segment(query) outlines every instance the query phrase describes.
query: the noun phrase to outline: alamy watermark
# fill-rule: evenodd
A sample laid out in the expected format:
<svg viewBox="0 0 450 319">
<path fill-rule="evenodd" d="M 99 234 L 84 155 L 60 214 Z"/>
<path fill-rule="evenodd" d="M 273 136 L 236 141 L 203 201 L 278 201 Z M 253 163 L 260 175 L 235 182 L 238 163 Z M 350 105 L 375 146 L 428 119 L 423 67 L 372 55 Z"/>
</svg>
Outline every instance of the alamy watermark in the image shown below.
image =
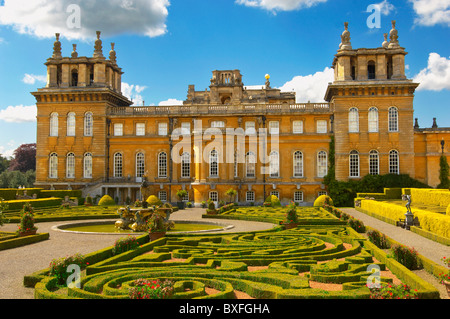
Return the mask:
<svg viewBox="0 0 450 319">
<path fill-rule="evenodd" d="M 66 24 L 69 29 L 81 29 L 81 9 L 79 5 L 75 4 L 70 4 L 66 9 L 66 14 L 67 12 L 68 16 L 66 20 Z"/>
</svg>

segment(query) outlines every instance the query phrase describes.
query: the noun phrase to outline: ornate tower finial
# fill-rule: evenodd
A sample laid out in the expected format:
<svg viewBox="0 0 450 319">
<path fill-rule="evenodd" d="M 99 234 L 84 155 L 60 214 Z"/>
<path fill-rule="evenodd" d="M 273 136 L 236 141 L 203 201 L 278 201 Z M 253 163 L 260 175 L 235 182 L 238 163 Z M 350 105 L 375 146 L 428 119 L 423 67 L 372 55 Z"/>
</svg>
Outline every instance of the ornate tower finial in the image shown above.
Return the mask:
<svg viewBox="0 0 450 319">
<path fill-rule="evenodd" d="M 388 34 L 386 33 L 384 33 L 384 42 L 382 43 L 382 47 L 386 49 L 389 47 L 388 36 Z"/>
<path fill-rule="evenodd" d="M 114 47 L 115 49 L 115 43 L 111 43 L 111 50 L 109 54 L 109 60 L 114 63 L 116 63 L 117 59 L 116 61 L 116 53 Z"/>
<path fill-rule="evenodd" d="M 265 77 L 266 80 L 265 85 L 266 89 L 271 89 L 270 79 L 270 75 L 268 74 L 266 74 Z"/>
<path fill-rule="evenodd" d="M 53 54 L 52 58 L 62 58 L 61 49 L 61 42 L 59 41 L 60 35 L 59 33 L 56 33 L 56 42 L 55 40 L 53 50 Z"/>
<path fill-rule="evenodd" d="M 344 22 L 345 30 L 342 34 L 341 37 L 341 44 L 339 45 L 339 49 L 342 50 L 352 50 L 352 48 L 350 40 L 351 40 L 350 33 L 348 29 L 348 22 Z"/>
<path fill-rule="evenodd" d="M 97 40 L 95 42 L 95 46 L 94 57 L 103 57 L 102 46 L 102 42 L 100 38 L 101 32 L 102 31 L 98 31 L 96 32 L 97 36 Z"/>
<path fill-rule="evenodd" d="M 398 32 L 396 29 L 396 22 L 394 19 L 392 22 L 392 29 L 390 32 L 390 39 L 389 48 L 398 48 L 400 47 L 398 39 Z"/>
<path fill-rule="evenodd" d="M 78 56 L 78 54 L 76 50 L 77 50 L 77 44 L 73 44 L 73 51 L 71 55 L 72 58 L 77 58 Z"/>
</svg>

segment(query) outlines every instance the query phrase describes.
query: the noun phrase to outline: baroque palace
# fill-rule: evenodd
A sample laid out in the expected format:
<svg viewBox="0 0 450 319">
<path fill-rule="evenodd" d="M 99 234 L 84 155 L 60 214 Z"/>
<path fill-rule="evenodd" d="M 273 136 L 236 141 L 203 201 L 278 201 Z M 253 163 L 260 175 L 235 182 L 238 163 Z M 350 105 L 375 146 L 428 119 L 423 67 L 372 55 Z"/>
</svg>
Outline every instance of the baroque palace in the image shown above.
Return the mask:
<svg viewBox="0 0 450 319">
<path fill-rule="evenodd" d="M 450 140 L 450 128 L 438 128 L 435 122 L 431 128 L 421 129 L 413 113 L 414 93 L 419 84 L 405 77 L 405 50 L 400 45 L 394 20 L 380 47 L 353 49 L 347 22 L 332 66 L 336 75 L 324 94 L 326 103 L 297 103 L 295 94 L 271 88 L 268 74 L 264 85 L 258 88 L 245 86 L 239 70 L 213 71 L 209 90 L 196 91 L 194 85 L 189 85 L 187 97 L 182 106 L 134 106 L 121 92 L 122 69 L 118 66 L 113 42 L 107 59 L 102 53 L 102 41 L 98 31 L 93 57 L 79 57 L 74 44 L 71 57 L 63 57 L 58 33 L 54 45 L 53 56 L 46 61 L 48 80 L 47 86 L 32 93 L 37 101 L 37 186 L 50 189 L 82 189 L 85 196 L 108 194 L 122 202 L 141 198 L 140 188 L 144 181 L 149 187 L 150 193 L 164 201 L 177 202 L 176 192 L 182 188 L 189 194 L 183 199 L 197 205 L 211 198 L 214 202 L 230 200 L 226 193 L 231 187 L 238 192 L 234 200 L 242 204 L 261 203 L 270 193 L 278 196 L 283 203 L 294 201 L 306 206 L 326 191 L 322 181 L 329 169 L 329 152 L 332 135 L 335 140 L 335 166 L 337 180 L 359 179 L 368 174 L 407 174 L 434 187 L 439 183 L 439 158 L 449 147 L 440 141 Z"/>
</svg>

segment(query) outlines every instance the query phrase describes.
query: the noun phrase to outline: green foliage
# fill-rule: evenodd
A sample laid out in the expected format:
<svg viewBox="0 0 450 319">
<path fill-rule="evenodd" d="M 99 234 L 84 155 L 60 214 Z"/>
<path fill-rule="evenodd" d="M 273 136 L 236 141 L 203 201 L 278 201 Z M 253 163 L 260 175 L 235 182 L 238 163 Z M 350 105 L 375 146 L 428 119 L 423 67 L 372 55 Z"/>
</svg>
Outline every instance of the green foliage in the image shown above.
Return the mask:
<svg viewBox="0 0 450 319">
<path fill-rule="evenodd" d="M 4 202 L 4 201 L 1 197 L 0 200 L 0 227 L 4 225 L 4 223 L 8 222 L 8 221 L 5 217 L 3 213 L 3 211 L 9 210 L 8 209 L 8 204 Z"/>
<path fill-rule="evenodd" d="M 115 241 L 114 246 L 112 250 L 112 254 L 115 255 L 120 254 L 127 251 L 135 249 L 140 246 L 139 245 L 139 244 L 136 237 L 129 235 L 129 236 L 121 238 Z"/>
<path fill-rule="evenodd" d="M 326 204 L 327 205 L 334 206 L 333 203 L 333 201 L 330 196 L 326 195 L 321 195 L 316 199 L 314 203 L 314 207 L 322 207 Z"/>
<path fill-rule="evenodd" d="M 281 205 L 280 201 L 277 196 L 273 195 L 269 195 L 266 199 L 264 203 L 264 206 L 269 207 L 281 207 Z"/>
<path fill-rule="evenodd" d="M 100 200 L 98 204 L 100 206 L 115 206 L 116 204 L 116 203 L 112 198 L 112 197 L 108 195 L 104 195 Z"/>
<path fill-rule="evenodd" d="M 49 275 L 57 278 L 57 283 L 62 286 L 66 286 L 67 280 L 71 273 L 66 270 L 69 265 L 75 265 L 79 266 L 81 270 L 85 268 L 86 264 L 85 257 L 80 254 L 76 254 L 71 256 L 51 260 L 50 266 Z"/>
<path fill-rule="evenodd" d="M 21 233 L 38 230 L 37 229 L 34 224 L 35 223 L 34 216 L 34 210 L 32 206 L 28 203 L 23 206 L 23 208 L 21 212 L 21 220 L 19 225 L 17 226 L 19 227 L 18 231 L 19 235 Z"/>
<path fill-rule="evenodd" d="M 186 190 L 181 189 L 179 190 L 178 190 L 176 194 L 180 201 L 188 194 Z"/>
<path fill-rule="evenodd" d="M 168 280 L 164 281 L 156 280 L 142 279 L 142 278 L 134 281 L 129 290 L 129 299 L 167 299 L 173 296 L 174 292 L 174 283 Z"/>
<path fill-rule="evenodd" d="M 417 251 L 413 248 L 409 248 L 403 245 L 393 245 L 391 248 L 391 253 L 393 258 L 400 263 L 410 270 L 414 270 L 421 269 L 422 267 Z"/>
<path fill-rule="evenodd" d="M 16 188 L 24 186 L 27 188 L 33 187 L 36 178 L 36 174 L 34 170 L 30 170 L 25 172 L 16 171 L 12 171 L 6 170 L 0 174 L 0 188 L 13 188 L 18 189 Z"/>
<path fill-rule="evenodd" d="M 371 294 L 370 299 L 418 299 L 417 290 L 412 290 L 409 286 L 405 285 L 392 285 L 385 285 L 378 288 L 371 288 Z"/>
<path fill-rule="evenodd" d="M 91 196 L 89 195 L 87 195 L 85 199 L 85 205 L 93 205 L 93 200 Z"/>
<path fill-rule="evenodd" d="M 150 195 L 147 199 L 147 203 L 151 206 L 158 206 L 162 205 L 162 203 L 160 199 L 156 196 L 154 195 Z"/>
<path fill-rule="evenodd" d="M 440 184 L 436 187 L 439 189 L 448 189 L 450 188 L 449 171 L 449 164 L 448 164 L 446 156 L 442 155 L 440 158 L 440 167 L 439 174 Z"/>
<path fill-rule="evenodd" d="M 382 249 L 386 249 L 390 248 L 390 244 L 386 236 L 386 235 L 380 233 L 379 231 L 375 230 L 369 230 L 367 233 L 369 240 L 379 248 Z"/>
<path fill-rule="evenodd" d="M 296 223 L 298 222 L 297 207 L 295 204 L 296 203 L 291 202 L 287 208 L 286 213 L 286 218 L 283 224 Z"/>
</svg>

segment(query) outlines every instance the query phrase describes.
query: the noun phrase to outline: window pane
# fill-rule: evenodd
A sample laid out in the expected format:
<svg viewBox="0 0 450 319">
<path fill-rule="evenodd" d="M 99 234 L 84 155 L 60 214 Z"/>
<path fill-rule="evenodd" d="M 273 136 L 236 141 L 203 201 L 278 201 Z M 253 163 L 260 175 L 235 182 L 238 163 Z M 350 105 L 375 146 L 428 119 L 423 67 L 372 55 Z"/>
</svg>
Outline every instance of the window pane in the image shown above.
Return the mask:
<svg viewBox="0 0 450 319">
<path fill-rule="evenodd" d="M 119 123 L 120 124 L 114 124 L 114 136 L 123 136 L 123 124 Z"/>
<path fill-rule="evenodd" d="M 246 193 L 246 201 L 249 202 L 254 202 L 255 200 L 255 193 L 252 191 L 250 191 Z"/>
<path fill-rule="evenodd" d="M 278 152 L 272 152 L 270 155 L 270 176 L 273 177 L 278 177 L 280 176 L 279 167 L 279 156 Z"/>
<path fill-rule="evenodd" d="M 84 157 L 84 178 L 92 178 L 92 170 L 93 162 L 92 155 L 91 153 L 87 153 Z"/>
<path fill-rule="evenodd" d="M 354 133 L 359 132 L 359 114 L 358 109 L 354 108 L 351 108 L 349 112 L 349 132 Z"/>
<path fill-rule="evenodd" d="M 160 153 L 158 157 L 158 175 L 160 178 L 164 178 L 167 177 L 167 154 L 165 153 Z"/>
<path fill-rule="evenodd" d="M 359 177 L 359 153 L 356 151 L 352 151 L 350 154 L 350 159 L 349 157 L 350 165 L 350 177 Z"/>
<path fill-rule="evenodd" d="M 145 136 L 145 123 L 137 123 L 136 126 L 136 135 L 139 136 Z"/>
<path fill-rule="evenodd" d="M 379 157 L 378 152 L 374 150 L 375 151 L 371 151 L 369 155 L 369 174 L 372 175 L 379 175 Z"/>
<path fill-rule="evenodd" d="M 50 119 L 50 136 L 55 137 L 59 136 L 58 135 L 58 124 L 59 126 L 58 119 L 58 114 L 56 113 L 52 113 Z"/>
<path fill-rule="evenodd" d="M 303 192 L 299 191 L 296 191 L 294 194 L 294 202 L 303 202 Z"/>
<path fill-rule="evenodd" d="M 123 159 L 122 154 L 118 153 L 117 152 L 114 156 L 114 177 L 121 178 L 122 176 L 123 163 Z"/>
<path fill-rule="evenodd" d="M 399 174 L 399 156 L 397 151 L 394 150 L 389 153 L 389 173 L 392 174 Z"/>
<path fill-rule="evenodd" d="M 293 133 L 296 134 L 302 134 L 303 132 L 303 121 L 294 121 L 293 124 Z"/>
<path fill-rule="evenodd" d="M 317 159 L 317 163 L 318 177 L 320 177 L 321 178 L 326 176 L 327 174 L 328 165 L 327 160 L 327 153 L 323 151 L 322 151 L 318 153 Z"/>
<path fill-rule="evenodd" d="M 302 152 L 295 152 L 294 155 L 293 163 L 294 171 L 294 177 L 303 177 L 303 156 Z"/>
<path fill-rule="evenodd" d="M 182 178 L 189 178 L 190 176 L 190 164 L 191 160 L 190 155 L 189 153 L 183 153 L 182 156 L 182 163 L 181 167 L 182 173 L 181 171 Z"/>
<path fill-rule="evenodd" d="M 210 192 L 209 195 L 209 199 L 214 202 L 218 202 L 218 192 Z"/>
<path fill-rule="evenodd" d="M 378 132 L 378 110 L 375 108 L 373 107 L 369 109 L 368 120 L 368 126 L 369 132 Z"/>
<path fill-rule="evenodd" d="M 75 132 L 76 124 L 75 114 L 73 113 L 69 113 L 67 119 L 67 136 L 75 136 Z"/>
<path fill-rule="evenodd" d="M 167 136 L 168 132 L 168 124 L 166 123 L 159 123 L 158 128 L 158 135 L 163 136 Z"/>
<path fill-rule="evenodd" d="M 246 158 L 246 176 L 252 178 L 256 176 L 255 174 L 256 172 L 256 157 L 254 153 L 252 152 L 248 152 Z"/>
<path fill-rule="evenodd" d="M 167 192 L 165 191 L 160 191 L 158 195 L 158 197 L 162 202 L 166 202 L 167 200 Z"/>
<path fill-rule="evenodd" d="M 212 150 L 210 154 L 210 177 L 218 177 L 218 153 L 216 150 Z"/>
<path fill-rule="evenodd" d="M 320 120 L 318 121 L 317 122 L 317 133 L 327 133 L 327 128 L 328 122 L 325 120 Z"/>
<path fill-rule="evenodd" d="M 87 136 L 92 136 L 93 134 L 93 117 L 92 113 L 86 113 L 85 116 L 84 131 L 84 135 Z"/>
<path fill-rule="evenodd" d="M 145 155 L 142 153 L 138 153 L 136 156 L 136 177 L 143 177 L 145 173 Z"/>
<path fill-rule="evenodd" d="M 183 135 L 190 135 L 191 133 L 191 126 L 189 122 L 185 122 L 181 123 L 181 130 Z"/>
<path fill-rule="evenodd" d="M 398 130 L 398 112 L 397 108 L 393 107 L 392 106 L 389 110 L 389 132 L 397 132 Z"/>
<path fill-rule="evenodd" d="M 270 122 L 269 123 L 269 133 L 272 134 L 279 134 L 279 122 L 277 121 L 272 121 Z"/>
<path fill-rule="evenodd" d="M 50 155 L 49 164 L 49 178 L 57 178 L 58 176 L 58 158 L 57 154 L 54 153 Z"/>
<path fill-rule="evenodd" d="M 67 155 L 66 176 L 68 178 L 75 178 L 75 155 L 72 153 L 71 153 Z"/>
</svg>

